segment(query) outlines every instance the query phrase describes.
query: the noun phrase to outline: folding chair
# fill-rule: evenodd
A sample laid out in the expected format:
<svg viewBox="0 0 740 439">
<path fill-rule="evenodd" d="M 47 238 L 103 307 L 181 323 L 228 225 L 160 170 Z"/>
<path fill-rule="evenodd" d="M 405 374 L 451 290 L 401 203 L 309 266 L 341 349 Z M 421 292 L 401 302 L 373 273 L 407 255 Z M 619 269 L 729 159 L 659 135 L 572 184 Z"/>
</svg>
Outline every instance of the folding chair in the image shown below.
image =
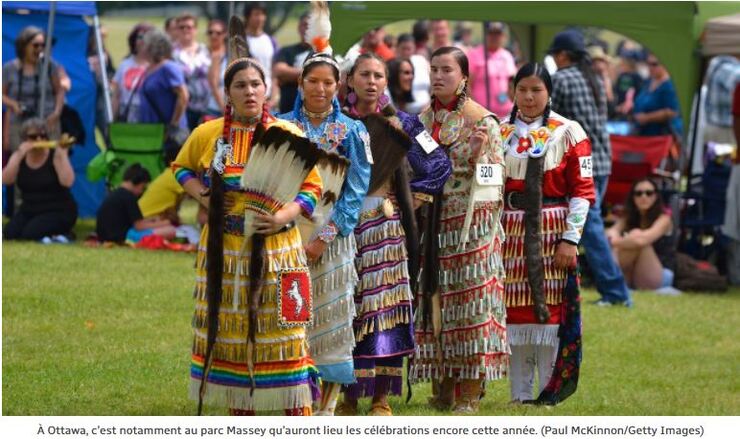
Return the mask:
<svg viewBox="0 0 740 439">
<path fill-rule="evenodd" d="M 125 171 L 132 163 L 139 163 L 149 171 L 152 179 L 156 178 L 165 168 L 162 146 L 164 135 L 164 126 L 160 124 L 146 124 L 112 123 L 109 128 L 111 146 L 108 150 L 113 152 L 114 157 L 108 170 L 106 181 L 109 188 L 117 187 L 121 182 Z"/>
<path fill-rule="evenodd" d="M 671 135 L 657 136 L 632 136 L 610 135 L 612 154 L 612 170 L 604 200 L 610 206 L 622 205 L 626 199 L 634 182 L 645 177 L 651 177 L 655 178 L 665 202 L 670 205 L 668 198 L 675 193 L 674 189 L 678 178 L 677 173 L 666 170 L 675 138 Z"/>
</svg>

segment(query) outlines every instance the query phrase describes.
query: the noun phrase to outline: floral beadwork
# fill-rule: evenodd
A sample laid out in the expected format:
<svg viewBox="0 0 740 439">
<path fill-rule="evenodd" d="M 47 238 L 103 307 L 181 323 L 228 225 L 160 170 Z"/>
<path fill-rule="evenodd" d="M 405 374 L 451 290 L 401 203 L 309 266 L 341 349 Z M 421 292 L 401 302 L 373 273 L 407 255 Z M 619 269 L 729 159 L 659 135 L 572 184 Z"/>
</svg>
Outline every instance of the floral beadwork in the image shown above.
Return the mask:
<svg viewBox="0 0 740 439">
<path fill-rule="evenodd" d="M 333 122 L 328 125 L 325 134 L 328 141 L 336 145 L 341 143 L 346 136 L 348 132 L 347 125 L 341 122 Z"/>
</svg>

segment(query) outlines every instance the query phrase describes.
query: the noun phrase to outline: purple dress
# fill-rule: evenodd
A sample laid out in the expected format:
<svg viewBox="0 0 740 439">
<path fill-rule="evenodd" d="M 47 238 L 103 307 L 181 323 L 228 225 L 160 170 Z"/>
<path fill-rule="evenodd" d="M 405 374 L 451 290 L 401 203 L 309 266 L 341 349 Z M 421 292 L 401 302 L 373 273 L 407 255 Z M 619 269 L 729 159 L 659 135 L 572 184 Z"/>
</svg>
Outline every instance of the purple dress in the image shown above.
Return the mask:
<svg viewBox="0 0 740 439">
<path fill-rule="evenodd" d="M 357 247 L 356 266 L 359 279 L 354 298 L 357 315 L 353 322 L 356 344 L 353 354 L 356 383 L 345 387 L 346 395 L 352 399 L 374 396 L 376 392 L 397 395 L 402 394 L 402 374 L 403 358 L 415 351 L 414 338 L 412 300 L 405 234 L 399 210 L 390 182 L 386 182 L 382 189 L 366 196 L 355 233 Z M 414 141 L 407 155 L 407 159 L 413 174 L 409 184 L 411 191 L 432 195 L 439 194 L 451 172 L 451 162 L 441 147 L 427 154 L 414 138 L 425 129 L 417 117 L 395 110 L 389 114 L 387 107 L 384 112 L 394 124 L 401 127 Z M 393 213 L 389 217 L 384 213 L 383 204 L 387 198 L 393 203 Z"/>
</svg>

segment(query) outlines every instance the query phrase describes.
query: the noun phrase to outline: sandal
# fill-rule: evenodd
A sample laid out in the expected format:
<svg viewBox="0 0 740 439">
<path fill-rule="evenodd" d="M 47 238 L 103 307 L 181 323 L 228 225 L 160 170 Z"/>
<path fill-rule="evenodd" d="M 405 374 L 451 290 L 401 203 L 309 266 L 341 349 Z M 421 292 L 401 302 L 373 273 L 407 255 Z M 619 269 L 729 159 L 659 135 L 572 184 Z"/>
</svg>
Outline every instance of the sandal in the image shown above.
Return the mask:
<svg viewBox="0 0 740 439">
<path fill-rule="evenodd" d="M 372 404 L 372 408 L 368 414 L 370 416 L 393 416 L 391 408 L 387 402 L 377 402 Z"/>
</svg>

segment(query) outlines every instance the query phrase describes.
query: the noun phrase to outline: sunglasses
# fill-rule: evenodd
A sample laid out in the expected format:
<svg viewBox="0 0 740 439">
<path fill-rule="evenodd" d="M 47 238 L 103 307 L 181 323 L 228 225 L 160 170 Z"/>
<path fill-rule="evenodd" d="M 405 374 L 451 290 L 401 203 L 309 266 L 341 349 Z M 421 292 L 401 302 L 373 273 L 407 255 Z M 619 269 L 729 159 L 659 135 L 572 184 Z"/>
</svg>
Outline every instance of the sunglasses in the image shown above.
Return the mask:
<svg viewBox="0 0 740 439">
<path fill-rule="evenodd" d="M 221 31 L 213 30 L 208 30 L 207 33 L 207 35 L 221 35 L 225 32 Z"/>
<path fill-rule="evenodd" d="M 28 133 L 27 135 L 26 133 L 26 138 L 30 140 L 39 140 L 48 139 L 48 135 L 45 133 Z"/>
<path fill-rule="evenodd" d="M 656 67 L 660 66 L 660 63 L 658 62 L 647 62 L 648 66 L 652 67 Z"/>
<path fill-rule="evenodd" d="M 655 195 L 656 191 L 654 190 L 643 190 L 645 191 L 639 190 L 637 190 L 633 192 L 633 196 L 635 197 L 639 197 L 644 196 L 651 197 Z"/>
<path fill-rule="evenodd" d="M 181 25 L 179 26 L 178 26 L 180 30 L 188 30 L 193 29 L 196 27 L 189 25 Z"/>
<path fill-rule="evenodd" d="M 45 43 L 34 43 L 33 42 L 32 47 L 37 48 L 43 48 L 45 45 Z"/>
</svg>

